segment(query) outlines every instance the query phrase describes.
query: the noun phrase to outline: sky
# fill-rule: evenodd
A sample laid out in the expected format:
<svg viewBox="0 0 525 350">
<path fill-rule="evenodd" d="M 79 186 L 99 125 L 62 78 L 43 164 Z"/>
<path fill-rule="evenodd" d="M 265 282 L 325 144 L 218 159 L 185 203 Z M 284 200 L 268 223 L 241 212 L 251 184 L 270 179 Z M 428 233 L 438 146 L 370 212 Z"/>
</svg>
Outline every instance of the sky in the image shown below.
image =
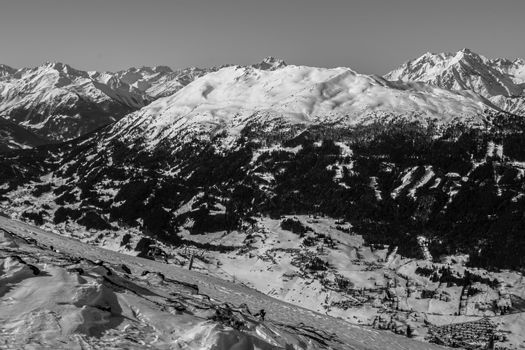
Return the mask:
<svg viewBox="0 0 525 350">
<path fill-rule="evenodd" d="M 38 65 L 46 61 L 60 61 L 85 70 L 117 70 L 135 66 L 167 65 L 173 68 L 193 66 L 207 67 L 223 64 L 249 64 L 257 62 L 270 55 L 283 59 L 290 64 L 330 67 L 346 66 L 365 74 L 384 74 L 411 58 L 418 57 L 426 52 L 454 52 L 466 47 L 487 57 L 525 58 L 525 0 L 229 0 L 0 0 L 0 62 L 17 68 Z"/>
</svg>

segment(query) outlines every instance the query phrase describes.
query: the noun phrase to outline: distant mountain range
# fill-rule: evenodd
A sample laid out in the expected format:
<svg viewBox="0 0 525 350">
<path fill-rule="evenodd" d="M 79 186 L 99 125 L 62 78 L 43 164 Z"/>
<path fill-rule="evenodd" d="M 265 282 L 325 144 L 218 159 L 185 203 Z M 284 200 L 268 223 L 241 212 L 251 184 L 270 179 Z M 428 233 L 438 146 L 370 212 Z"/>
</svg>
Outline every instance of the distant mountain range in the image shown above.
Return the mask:
<svg viewBox="0 0 525 350">
<path fill-rule="evenodd" d="M 173 93 L 206 71 L 195 68 L 174 72 L 168 68 L 158 67 L 137 69 L 133 68 L 115 73 L 88 72 L 75 69 L 65 64 L 55 62 L 32 68 L 15 69 L 5 66 L 0 67 L 0 117 L 25 129 L 29 138 L 26 142 L 13 142 L 8 144 L 13 147 L 19 144 L 33 144 L 29 139 L 37 137 L 50 142 L 64 141 L 77 137 L 118 120 L 127 114 L 143 107 L 160 96 Z"/>
<path fill-rule="evenodd" d="M 49 63 L 33 68 L 14 69 L 5 65 L 0 65 L 0 117 L 25 129 L 26 140 L 1 141 L 6 148 L 40 144 L 35 138 L 47 142 L 58 142 L 72 139 L 114 122 L 160 98 L 172 96 L 194 80 L 210 73 L 215 73 L 208 78 L 222 83 L 198 109 L 213 108 L 213 98 L 224 88 L 230 96 L 244 96 L 236 108 L 248 111 L 262 110 L 301 119 L 320 117 L 352 124 L 376 115 L 420 115 L 440 119 L 470 118 L 488 109 L 520 114 L 524 111 L 525 62 L 519 58 L 513 61 L 504 59 L 489 60 L 464 48 L 456 54 L 426 54 L 417 59 L 409 61 L 383 77 L 361 75 L 347 68 L 329 69 L 293 66 L 287 67 L 283 61 L 270 57 L 257 64 L 246 67 L 228 65 L 210 68 L 188 68 L 175 71 L 165 66 L 133 68 L 116 72 L 88 72 L 79 70 L 62 63 Z M 184 96 L 194 92 L 196 86 L 174 97 L 178 105 L 185 105 Z M 199 87 L 208 84 L 205 80 L 200 80 Z M 247 95 L 258 96 L 256 102 Z M 253 79 L 262 79 L 259 83 Z"/>
</svg>

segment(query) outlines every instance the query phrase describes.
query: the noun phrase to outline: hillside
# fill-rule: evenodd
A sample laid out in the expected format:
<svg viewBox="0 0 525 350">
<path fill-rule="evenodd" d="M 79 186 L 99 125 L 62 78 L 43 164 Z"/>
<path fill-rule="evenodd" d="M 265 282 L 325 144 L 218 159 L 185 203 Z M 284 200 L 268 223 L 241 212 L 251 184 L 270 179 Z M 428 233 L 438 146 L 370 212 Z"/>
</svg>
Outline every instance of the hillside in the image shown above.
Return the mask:
<svg viewBox="0 0 525 350">
<path fill-rule="evenodd" d="M 0 289 L 0 344 L 51 348 L 102 347 L 137 349 L 151 348 L 166 349 L 176 346 L 188 349 L 345 349 L 421 349 L 438 349 L 438 347 L 350 325 L 346 322 L 284 303 L 242 286 L 174 266 L 121 254 L 88 245 L 44 231 L 34 227 L 0 217 L 0 264 L 2 268 L 0 278 L 4 287 Z M 266 320 L 251 315 L 249 310 L 258 310 L 263 307 L 267 312 Z M 33 298 L 36 292 L 40 298 Z"/>
</svg>

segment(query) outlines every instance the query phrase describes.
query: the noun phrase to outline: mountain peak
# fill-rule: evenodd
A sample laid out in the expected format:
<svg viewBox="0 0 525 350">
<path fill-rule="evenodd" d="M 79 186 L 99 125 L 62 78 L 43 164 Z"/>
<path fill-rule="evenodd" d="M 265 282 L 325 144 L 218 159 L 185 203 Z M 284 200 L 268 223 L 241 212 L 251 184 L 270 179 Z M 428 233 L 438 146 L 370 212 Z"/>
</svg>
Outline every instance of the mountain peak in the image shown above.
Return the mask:
<svg viewBox="0 0 525 350">
<path fill-rule="evenodd" d="M 479 55 L 468 48 L 464 48 L 460 50 L 459 49 L 458 53 L 461 53 L 469 55 Z"/>
<path fill-rule="evenodd" d="M 488 61 L 487 58 L 467 48 L 464 48 L 460 50 L 454 55 L 454 59 L 458 61 L 462 60 L 466 60 L 484 62 Z"/>
<path fill-rule="evenodd" d="M 287 64 L 282 59 L 278 59 L 272 56 L 268 56 L 265 58 L 259 63 L 252 65 L 252 67 L 263 70 L 275 70 L 286 66 Z"/>
<path fill-rule="evenodd" d="M 156 66 L 152 67 L 152 70 L 157 73 L 170 73 L 174 71 L 168 66 L 162 65 L 158 65 L 160 66 Z"/>
<path fill-rule="evenodd" d="M 58 70 L 62 70 L 69 67 L 71 67 L 66 64 L 58 61 L 47 61 L 42 65 L 45 67 L 52 68 Z"/>
</svg>

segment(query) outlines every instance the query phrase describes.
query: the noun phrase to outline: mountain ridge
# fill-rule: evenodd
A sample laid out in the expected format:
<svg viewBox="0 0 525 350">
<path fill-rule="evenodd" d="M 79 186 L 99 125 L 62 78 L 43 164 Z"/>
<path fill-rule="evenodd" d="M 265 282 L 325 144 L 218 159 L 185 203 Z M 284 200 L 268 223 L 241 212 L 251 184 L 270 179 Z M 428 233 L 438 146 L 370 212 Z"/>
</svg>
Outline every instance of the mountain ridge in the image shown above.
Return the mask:
<svg viewBox="0 0 525 350">
<path fill-rule="evenodd" d="M 74 138 L 111 123 L 161 97 L 172 95 L 198 77 L 217 70 L 226 66 L 206 68 L 191 67 L 174 71 L 169 66 L 161 66 L 134 68 L 113 72 L 82 71 L 60 61 L 52 61 L 30 68 L 15 69 L 5 65 L 0 66 L 0 116 L 52 142 L 65 141 Z M 255 65 L 260 69 L 276 69 L 284 65 L 284 61 L 269 57 Z"/>
<path fill-rule="evenodd" d="M 82 71 L 60 62 L 47 62 L 37 67 L 16 69 L 2 65 L 0 81 L 0 116 L 52 142 L 63 141 L 74 138 L 108 124 L 112 123 L 160 98 L 172 96 L 196 79 L 229 67 L 236 67 L 271 72 L 281 72 L 285 82 L 287 68 L 296 66 L 288 66 L 283 60 L 268 56 L 259 63 L 246 66 L 226 65 L 208 68 L 189 68 L 174 70 L 167 66 L 131 68 L 115 72 Z M 459 105 L 479 104 L 478 113 L 483 113 L 483 109 L 503 111 L 520 114 L 525 106 L 524 94 L 525 64 L 522 60 L 495 59 L 491 61 L 465 48 L 456 53 L 426 54 L 417 59 L 409 61 L 399 68 L 382 77 L 361 75 L 354 72 L 357 77 L 369 77 L 353 83 L 368 85 L 361 97 L 362 101 L 371 90 L 382 86 L 385 91 L 390 88 L 392 96 L 387 98 L 384 93 L 376 96 L 371 95 L 369 103 L 362 106 L 370 111 L 380 109 L 383 113 L 427 114 L 443 114 L 448 102 L 444 102 L 445 108 L 441 108 L 437 100 L 440 93 L 444 99 L 446 94 L 429 91 L 435 86 L 463 95 L 464 99 Z M 433 93 L 437 93 L 430 105 L 425 105 L 424 99 Z M 456 114 L 460 117 L 464 110 L 454 111 L 455 107 L 444 114 Z M 407 84 L 411 82 L 422 82 L 430 86 Z M 395 94 L 407 96 L 414 91 L 413 97 L 405 99 Z M 320 71 L 329 69 L 309 67 Z"/>
</svg>

